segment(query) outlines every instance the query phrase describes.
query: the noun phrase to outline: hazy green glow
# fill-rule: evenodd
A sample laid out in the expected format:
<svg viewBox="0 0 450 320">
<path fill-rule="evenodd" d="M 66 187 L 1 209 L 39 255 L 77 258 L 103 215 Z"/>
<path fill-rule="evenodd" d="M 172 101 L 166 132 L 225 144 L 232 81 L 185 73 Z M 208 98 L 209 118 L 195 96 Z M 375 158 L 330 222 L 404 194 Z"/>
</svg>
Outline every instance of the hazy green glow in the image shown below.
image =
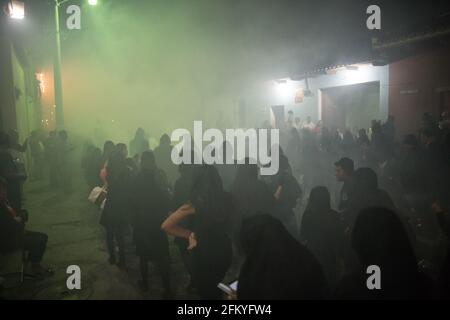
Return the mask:
<svg viewBox="0 0 450 320">
<path fill-rule="evenodd" d="M 236 29 L 227 9 L 226 1 L 158 1 L 154 0 L 134 5 L 124 2 L 102 2 L 102 10 L 83 12 L 83 27 L 78 37 L 69 38 L 64 42 L 63 79 L 66 123 L 69 130 L 91 136 L 99 123 L 107 136 L 117 141 L 128 142 L 134 134 L 136 128 L 140 126 L 156 140 L 163 132 L 170 133 L 177 128 L 191 129 L 194 120 L 203 120 L 205 127 L 236 127 L 239 123 L 239 100 L 250 96 L 255 98 L 251 101 L 247 99 L 246 104 L 249 110 L 247 121 L 248 126 L 261 125 L 262 121 L 258 116 L 266 106 L 262 100 L 265 91 L 261 88 L 263 81 L 284 76 L 267 72 L 281 65 L 295 54 L 291 49 L 281 45 L 275 36 L 271 42 L 264 41 L 261 35 L 272 27 L 269 19 L 261 19 L 244 30 Z"/>
<path fill-rule="evenodd" d="M 98 1 L 96 0 L 88 0 L 89 5 L 93 6 L 97 5 Z"/>
</svg>

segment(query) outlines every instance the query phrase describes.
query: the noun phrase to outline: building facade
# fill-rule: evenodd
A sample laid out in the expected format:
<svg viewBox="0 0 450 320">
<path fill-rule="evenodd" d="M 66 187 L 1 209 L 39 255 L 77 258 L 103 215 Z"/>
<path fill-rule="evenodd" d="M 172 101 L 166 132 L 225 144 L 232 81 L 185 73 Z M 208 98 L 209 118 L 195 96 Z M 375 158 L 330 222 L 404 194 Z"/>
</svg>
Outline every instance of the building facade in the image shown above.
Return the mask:
<svg viewBox="0 0 450 320">
<path fill-rule="evenodd" d="M 5 36 L 0 36 L 0 69 L 2 72 L 2 77 L 0 83 L 0 99 L 1 103 L 0 124 L 0 129 L 6 132 L 12 129 L 17 130 L 21 141 L 25 140 L 29 136 L 32 131 L 41 127 L 40 93 L 39 84 L 32 64 L 28 58 L 25 50 Z"/>
</svg>

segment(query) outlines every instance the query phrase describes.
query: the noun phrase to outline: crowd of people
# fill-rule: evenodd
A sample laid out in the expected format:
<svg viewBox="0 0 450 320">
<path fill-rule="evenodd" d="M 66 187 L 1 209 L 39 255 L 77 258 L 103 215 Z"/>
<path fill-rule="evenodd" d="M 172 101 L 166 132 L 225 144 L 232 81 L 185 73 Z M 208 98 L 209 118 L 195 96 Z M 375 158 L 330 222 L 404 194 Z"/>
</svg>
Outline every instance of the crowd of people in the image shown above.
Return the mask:
<svg viewBox="0 0 450 320">
<path fill-rule="evenodd" d="M 309 117 L 303 123 L 291 113 L 280 133 L 280 170 L 275 176 L 258 176 L 258 166 L 247 160 L 245 164 L 197 165 L 182 164 L 176 168 L 170 160 L 172 150 L 168 135 L 161 136 L 160 145 L 151 152 L 143 130 L 139 128 L 129 146 L 130 158 L 125 144 L 105 143 L 102 157 L 100 149 L 96 149 L 94 165 L 85 165 L 87 176 L 98 179 L 98 171 L 108 191 L 101 221 L 106 230 L 111 262 L 125 268 L 124 233 L 131 227 L 142 274 L 141 289 L 148 290 L 148 262 L 153 261 L 160 271 L 166 291 L 166 297 L 171 297 L 169 243 L 172 236 L 191 279 L 190 288 L 196 288 L 201 297 L 219 299 L 222 295 L 217 286 L 235 260 L 239 266 L 237 299 L 358 298 L 431 298 L 448 293 L 448 256 L 437 253 L 440 245 L 446 246 L 448 239 L 449 126 L 447 116 L 437 123 L 428 114 L 424 115 L 423 128 L 416 134 L 407 135 L 397 144 L 394 118 L 390 116 L 384 124 L 374 120 L 368 131 L 360 129 L 355 132 L 327 129 L 321 122 L 314 124 Z M 379 265 L 383 275 L 383 290 L 369 291 L 366 286 L 366 268 L 371 265 Z M 333 194 L 330 173 L 334 165 L 336 181 L 343 183 L 340 192 Z M 115 241 L 119 246 L 119 258 L 115 258 Z M 195 157 L 195 147 L 190 156 Z"/>
<path fill-rule="evenodd" d="M 141 290 L 149 291 L 148 262 L 154 263 L 164 285 L 164 298 L 173 298 L 170 242 L 177 247 L 190 281 L 186 290 L 195 290 L 201 299 L 221 299 L 225 296 L 218 286 L 234 263 L 239 266 L 237 291 L 227 295 L 230 299 L 424 299 L 450 297 L 450 194 L 450 121 L 446 113 L 436 122 L 430 114 L 424 114 L 422 128 L 416 133 L 401 137 L 396 136 L 394 118 L 390 117 L 383 123 L 374 120 L 369 130 L 326 128 L 321 121 L 314 125 L 309 116 L 304 123 L 291 112 L 280 133 L 279 172 L 272 176 L 259 176 L 258 166 L 246 158 L 244 164 L 225 164 L 209 165 L 183 164 L 176 166 L 171 161 L 171 142 L 167 133 L 161 137 L 159 146 L 151 150 L 144 130 L 140 127 L 129 144 L 106 141 L 102 149 L 93 145 L 86 146 L 83 153 L 82 166 L 89 190 L 101 186 L 106 199 L 99 204 L 101 212 L 100 223 L 105 229 L 109 263 L 126 271 L 129 253 L 125 242 L 130 241 L 139 260 Z M 12 212 L 21 212 L 17 203 L 24 177 L 7 169 L 12 159 L 8 150 L 12 148 L 22 153 L 23 147 L 2 135 L 1 170 L 2 219 L 16 220 Z M 32 148 L 31 136 L 28 143 L 37 167 L 49 153 L 69 155 L 68 135 L 62 132 L 52 138 L 33 138 L 42 142 L 42 152 Z M 367 287 L 368 267 L 376 265 L 381 272 L 381 289 L 371 289 Z M 34 236 L 31 257 L 38 263 L 45 249 L 46 235 Z M 64 174 L 66 160 L 55 157 L 58 178 Z M 4 237 L 2 232 L 1 244 L 9 243 L 10 236 Z M 57 182 L 49 169 L 49 179 L 53 184 Z M 333 189 L 337 182 L 341 184 L 338 193 Z M 190 152 L 192 159 L 196 156 L 194 146 Z M 1 221 L 2 231 L 7 223 Z"/>
</svg>

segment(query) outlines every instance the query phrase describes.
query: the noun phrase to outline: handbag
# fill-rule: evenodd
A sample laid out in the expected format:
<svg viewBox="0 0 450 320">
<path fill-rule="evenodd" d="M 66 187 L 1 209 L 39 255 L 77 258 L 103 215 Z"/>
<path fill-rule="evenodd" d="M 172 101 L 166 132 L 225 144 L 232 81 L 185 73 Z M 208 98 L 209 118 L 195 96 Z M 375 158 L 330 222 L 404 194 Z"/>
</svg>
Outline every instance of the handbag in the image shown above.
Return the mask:
<svg viewBox="0 0 450 320">
<path fill-rule="evenodd" d="M 88 197 L 88 200 L 102 209 L 103 209 L 105 204 L 107 193 L 106 187 L 100 187 L 98 186 L 93 188 Z"/>
</svg>

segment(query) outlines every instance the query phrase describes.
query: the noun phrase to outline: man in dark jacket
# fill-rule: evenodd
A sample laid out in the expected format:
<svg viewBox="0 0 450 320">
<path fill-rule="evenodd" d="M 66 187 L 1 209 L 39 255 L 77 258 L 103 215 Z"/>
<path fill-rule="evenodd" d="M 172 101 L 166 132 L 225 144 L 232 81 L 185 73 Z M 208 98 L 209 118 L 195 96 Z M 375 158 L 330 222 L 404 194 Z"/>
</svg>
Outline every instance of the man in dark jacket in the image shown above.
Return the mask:
<svg viewBox="0 0 450 320">
<path fill-rule="evenodd" d="M 40 263 L 45 252 L 48 236 L 43 233 L 25 230 L 25 224 L 23 216 L 9 205 L 7 197 L 7 184 L 6 180 L 0 177 L 0 253 L 10 253 L 21 248 L 28 252 L 28 259 L 30 263 L 29 274 L 36 276 L 45 276 L 51 274 L 51 271 L 43 268 Z"/>
<path fill-rule="evenodd" d="M 351 191 L 352 193 L 352 179 L 354 168 L 354 164 L 353 160 L 343 157 L 339 161 L 335 162 L 336 171 L 335 175 L 338 182 L 344 182 L 340 192 L 340 196 L 339 201 L 338 208 L 340 211 L 348 209 L 348 207 Z"/>
</svg>

